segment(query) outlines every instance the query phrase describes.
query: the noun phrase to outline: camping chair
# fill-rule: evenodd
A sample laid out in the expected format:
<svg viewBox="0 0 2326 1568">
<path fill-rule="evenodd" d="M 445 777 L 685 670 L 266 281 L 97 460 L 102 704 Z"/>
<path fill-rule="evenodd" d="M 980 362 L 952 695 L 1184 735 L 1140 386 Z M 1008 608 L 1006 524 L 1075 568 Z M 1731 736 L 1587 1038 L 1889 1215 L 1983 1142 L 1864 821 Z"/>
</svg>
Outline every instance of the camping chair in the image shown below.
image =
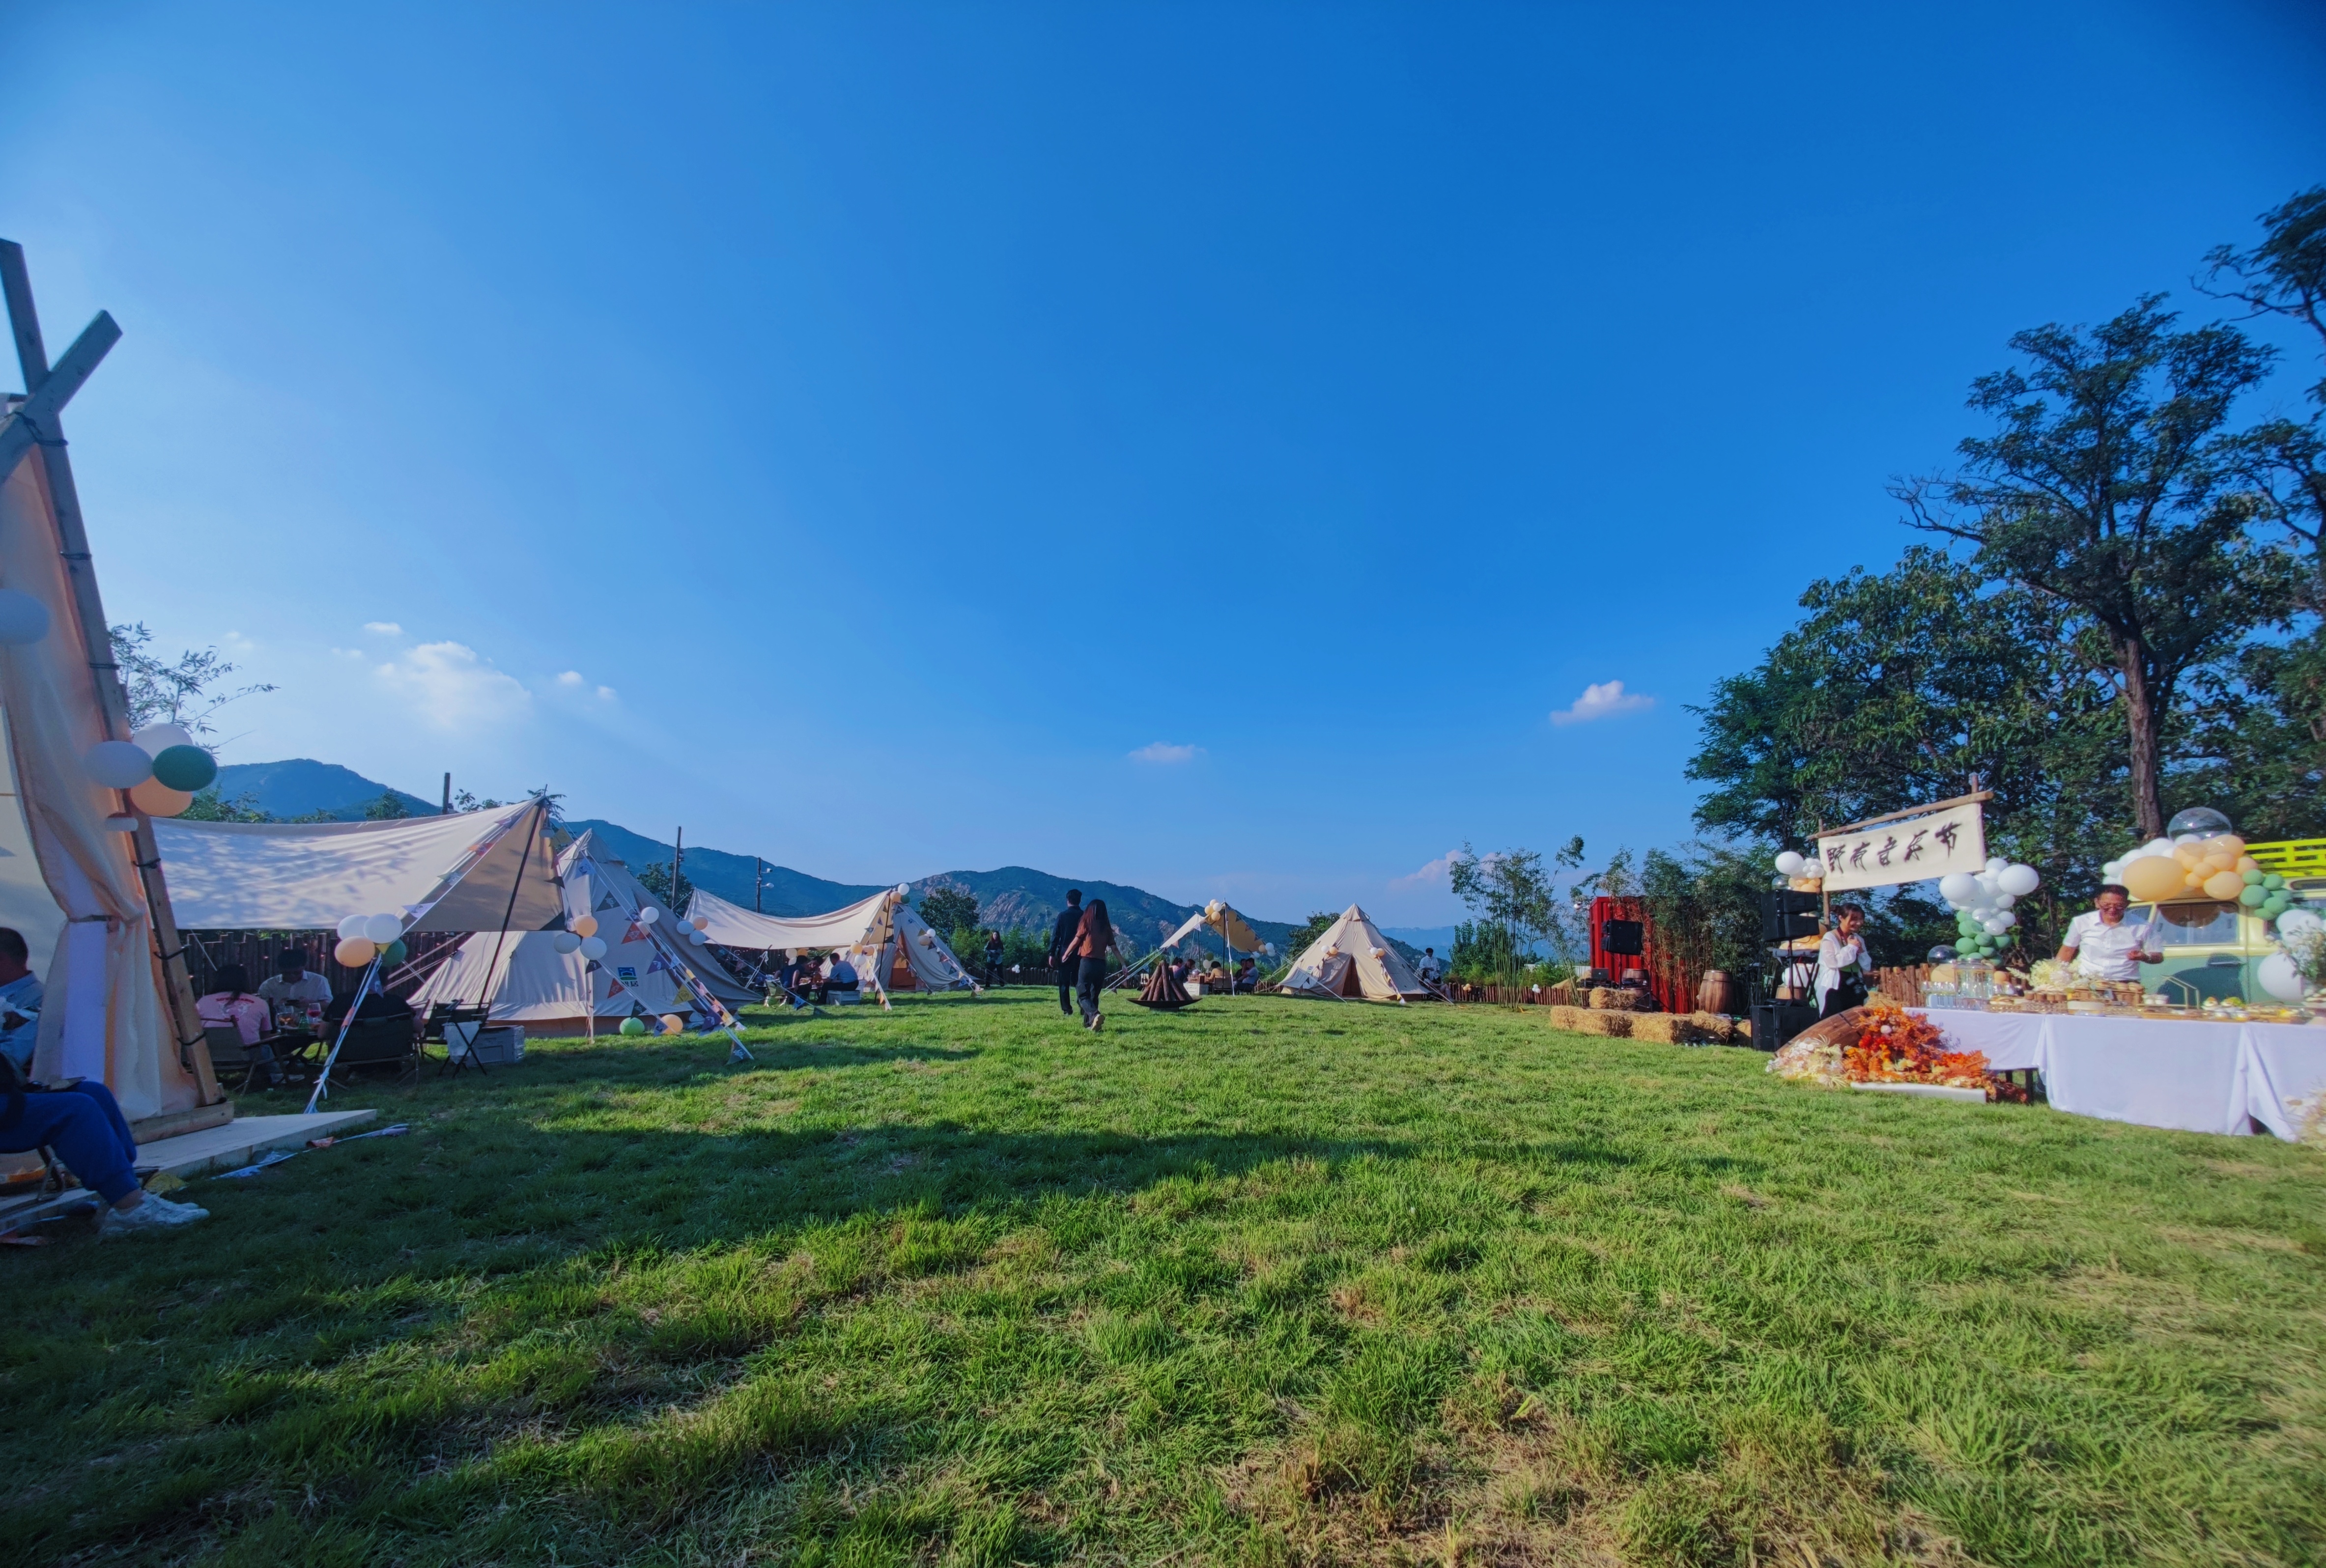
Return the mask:
<svg viewBox="0 0 2326 1568">
<path fill-rule="evenodd" d="M 265 1060 L 259 1045 L 245 1044 L 238 1025 L 207 1024 L 203 1030 L 214 1072 L 221 1078 L 237 1068 L 243 1074 L 236 1091 L 247 1092 Z M 284 1053 L 269 1050 L 276 1068 L 287 1083 L 291 1080 L 290 1065 Z"/>
<path fill-rule="evenodd" d="M 416 1071 L 417 1045 L 414 1021 L 409 1016 L 357 1019 L 348 1027 L 332 1070 L 334 1074 L 362 1066 L 394 1065 L 402 1072 Z"/>
<path fill-rule="evenodd" d="M 424 1057 L 427 1044 L 443 1044 L 448 1053 L 436 1075 L 443 1077 L 448 1070 L 456 1075 L 464 1066 L 474 1065 L 480 1073 L 488 1072 L 473 1048 L 457 1052 L 447 1033 L 447 1025 L 473 1025 L 473 1031 L 465 1030 L 472 1042 L 488 1023 L 488 1007 L 482 1004 L 471 1006 L 451 1002 L 435 1004 L 426 1015 L 415 1050 L 416 1056 Z"/>
</svg>

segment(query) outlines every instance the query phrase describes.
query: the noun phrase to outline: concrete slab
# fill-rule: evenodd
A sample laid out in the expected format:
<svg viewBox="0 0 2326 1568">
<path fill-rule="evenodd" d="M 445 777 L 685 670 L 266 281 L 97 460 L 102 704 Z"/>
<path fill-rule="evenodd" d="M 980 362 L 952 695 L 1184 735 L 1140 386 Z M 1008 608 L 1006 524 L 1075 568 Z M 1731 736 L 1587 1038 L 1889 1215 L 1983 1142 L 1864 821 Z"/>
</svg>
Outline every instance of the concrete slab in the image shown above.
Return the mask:
<svg viewBox="0 0 2326 1568">
<path fill-rule="evenodd" d="M 247 1165 L 269 1150 L 301 1147 L 309 1139 L 349 1131 L 377 1118 L 375 1109 L 302 1114 L 242 1116 L 228 1123 L 139 1146 L 137 1163 L 141 1170 L 151 1166 L 185 1180 Z"/>
</svg>

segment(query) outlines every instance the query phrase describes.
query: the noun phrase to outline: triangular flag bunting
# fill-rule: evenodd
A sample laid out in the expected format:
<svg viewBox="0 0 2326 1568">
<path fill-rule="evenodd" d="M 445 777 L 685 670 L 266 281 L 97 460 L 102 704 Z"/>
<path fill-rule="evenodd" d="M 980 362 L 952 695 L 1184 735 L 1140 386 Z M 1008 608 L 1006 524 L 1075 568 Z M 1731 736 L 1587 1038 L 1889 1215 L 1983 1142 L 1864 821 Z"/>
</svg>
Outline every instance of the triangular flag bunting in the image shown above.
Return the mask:
<svg viewBox="0 0 2326 1568">
<path fill-rule="evenodd" d="M 613 996 L 623 993 L 625 988 L 619 980 L 609 977 L 607 996 L 609 1000 Z"/>
<path fill-rule="evenodd" d="M 604 895 L 600 902 L 595 905 L 595 912 L 600 913 L 619 907 L 618 900 L 609 890 Z"/>
<path fill-rule="evenodd" d="M 628 926 L 621 941 L 625 944 L 647 942 L 650 940 L 643 929 L 634 922 Z"/>
</svg>

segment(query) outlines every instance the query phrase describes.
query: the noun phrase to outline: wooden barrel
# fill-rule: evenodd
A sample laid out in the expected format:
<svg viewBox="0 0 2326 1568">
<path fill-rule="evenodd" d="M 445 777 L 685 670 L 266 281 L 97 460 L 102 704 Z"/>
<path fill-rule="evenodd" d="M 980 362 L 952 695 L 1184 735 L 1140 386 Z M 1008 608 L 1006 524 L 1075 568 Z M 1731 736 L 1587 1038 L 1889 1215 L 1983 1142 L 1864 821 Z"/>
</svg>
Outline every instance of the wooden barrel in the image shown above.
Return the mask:
<svg viewBox="0 0 2326 1568">
<path fill-rule="evenodd" d="M 1725 971 L 1713 970 L 1705 971 L 1698 990 L 1697 1006 L 1698 1011 L 1726 1016 L 1735 1016 L 1741 1012 L 1737 986 Z"/>
</svg>

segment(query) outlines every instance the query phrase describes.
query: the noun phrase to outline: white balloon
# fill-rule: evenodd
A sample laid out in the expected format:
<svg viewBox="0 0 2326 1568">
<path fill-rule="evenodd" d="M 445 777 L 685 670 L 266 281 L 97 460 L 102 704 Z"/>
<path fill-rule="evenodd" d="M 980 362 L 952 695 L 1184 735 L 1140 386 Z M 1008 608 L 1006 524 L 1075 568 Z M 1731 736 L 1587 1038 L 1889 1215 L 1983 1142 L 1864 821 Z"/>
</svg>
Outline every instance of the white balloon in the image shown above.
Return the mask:
<svg viewBox="0 0 2326 1568">
<path fill-rule="evenodd" d="M 194 743 L 192 734 L 184 727 L 170 723 L 148 725 L 132 734 L 131 742 L 147 753 L 149 756 L 158 756 L 161 751 L 175 746 L 189 746 Z"/>
<path fill-rule="evenodd" d="M 369 917 L 363 914 L 351 914 L 342 918 L 336 927 L 336 934 L 341 940 L 368 940 L 365 935 Z"/>
<path fill-rule="evenodd" d="M 397 915 L 384 913 L 372 914 L 366 919 L 361 935 L 377 945 L 384 947 L 400 939 L 403 933 L 403 922 Z"/>
<path fill-rule="evenodd" d="M 2013 907 L 2016 900 L 2014 895 L 2008 892 L 1996 894 L 1992 905 L 1998 910 L 2007 910 Z"/>
<path fill-rule="evenodd" d="M 23 645 L 39 642 L 48 634 L 51 617 L 45 605 L 34 596 L 14 589 L 0 589 L 0 645 Z"/>
<path fill-rule="evenodd" d="M 2282 951 L 2266 956 L 2256 967 L 2256 978 L 2261 988 L 2276 999 L 2291 1002 L 2300 1002 L 2304 993 L 2303 978 L 2291 958 Z"/>
<path fill-rule="evenodd" d="M 129 741 L 104 741 L 92 746 L 84 756 L 84 769 L 88 776 L 100 785 L 118 789 L 129 789 L 144 781 L 152 774 L 152 758 L 141 748 Z"/>
<path fill-rule="evenodd" d="M 692 944 L 700 946 L 708 944 L 709 939 L 706 932 L 698 930 L 689 932 L 689 940 Z"/>
<path fill-rule="evenodd" d="M 579 948 L 585 958 L 595 960 L 602 959 L 609 950 L 604 938 L 594 935 L 580 940 Z"/>
<path fill-rule="evenodd" d="M 2274 923 L 2281 939 L 2302 939 L 2326 930 L 2326 919 L 2310 909 L 2295 908 L 2280 914 Z"/>
<path fill-rule="evenodd" d="M 1983 868 L 1985 872 L 1990 875 L 1998 873 L 2006 868 L 2010 862 L 1999 857 L 1990 857 Z"/>
<path fill-rule="evenodd" d="M 572 932 L 559 932 L 553 935 L 553 949 L 560 954 L 572 954 L 580 949 L 582 939 Z"/>
<path fill-rule="evenodd" d="M 1982 928 L 1989 936 L 2001 936 L 2008 928 L 2005 923 L 1998 917 L 1986 919 L 1982 923 Z"/>
<path fill-rule="evenodd" d="M 2014 913 L 2006 909 L 1999 912 L 1995 918 L 1995 923 L 2005 929 L 2008 929 L 2017 924 L 2017 917 Z"/>
<path fill-rule="evenodd" d="M 1958 907 L 1968 906 L 1977 891 L 1976 881 L 1968 873 L 1956 872 L 1940 878 L 1939 888 L 1941 897 L 1950 905 Z"/>
<path fill-rule="evenodd" d="M 1782 875 L 1790 877 L 1800 877 L 1806 865 L 1806 860 L 1797 851 L 1786 850 L 1776 856 L 1774 861 L 1775 869 Z"/>
<path fill-rule="evenodd" d="M 660 909 L 651 905 L 642 907 L 637 917 L 638 923 L 642 925 L 650 926 L 657 923 L 660 917 Z"/>
<path fill-rule="evenodd" d="M 2113 883 L 2120 881 L 2124 863 L 2119 860 L 2113 860 L 2105 864 L 2102 868 L 2103 882 Z"/>
<path fill-rule="evenodd" d="M 2146 855 L 2155 855 L 2171 858 L 2175 846 L 2171 839 L 2160 837 L 2151 840 L 2141 848 L 2135 855 L 2126 857 L 2126 861 Z"/>
<path fill-rule="evenodd" d="M 2005 893 L 2022 896 L 2034 893 L 2040 885 L 2040 877 L 2033 868 L 2024 864 L 2009 865 L 1998 877 L 1998 884 Z"/>
</svg>

